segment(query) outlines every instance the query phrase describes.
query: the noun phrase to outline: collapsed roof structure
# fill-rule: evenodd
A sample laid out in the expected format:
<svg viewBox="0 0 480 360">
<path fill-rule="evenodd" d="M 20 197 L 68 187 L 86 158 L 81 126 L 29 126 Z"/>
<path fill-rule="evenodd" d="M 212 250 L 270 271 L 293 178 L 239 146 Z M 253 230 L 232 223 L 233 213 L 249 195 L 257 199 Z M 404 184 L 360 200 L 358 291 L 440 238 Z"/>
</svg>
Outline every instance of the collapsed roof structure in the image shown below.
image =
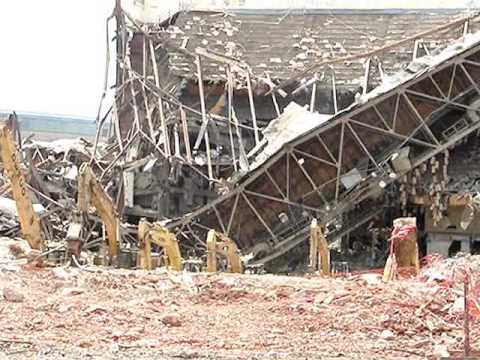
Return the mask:
<svg viewBox="0 0 480 360">
<path fill-rule="evenodd" d="M 412 204 L 431 205 L 429 216 L 438 224 L 448 206 L 448 160 L 452 149 L 480 127 L 478 113 L 480 89 L 480 39 L 477 13 L 461 10 L 334 10 L 272 11 L 180 12 L 162 23 L 140 24 L 118 5 L 114 12 L 117 25 L 116 46 L 117 54 L 116 101 L 113 106 L 116 158 L 103 172 L 102 179 L 120 168 L 122 180 L 112 186 L 122 215 L 129 218 L 147 217 L 165 221 L 167 227 L 176 233 L 183 247 L 199 253 L 204 250 L 206 233 L 210 228 L 223 232 L 235 241 L 243 253 L 251 253 L 256 263 L 267 263 L 298 247 L 306 240 L 311 219 L 316 217 L 325 226 L 329 239 L 340 239 L 374 220 L 386 226 L 392 217 L 384 206 L 406 213 L 419 210 Z"/>
</svg>

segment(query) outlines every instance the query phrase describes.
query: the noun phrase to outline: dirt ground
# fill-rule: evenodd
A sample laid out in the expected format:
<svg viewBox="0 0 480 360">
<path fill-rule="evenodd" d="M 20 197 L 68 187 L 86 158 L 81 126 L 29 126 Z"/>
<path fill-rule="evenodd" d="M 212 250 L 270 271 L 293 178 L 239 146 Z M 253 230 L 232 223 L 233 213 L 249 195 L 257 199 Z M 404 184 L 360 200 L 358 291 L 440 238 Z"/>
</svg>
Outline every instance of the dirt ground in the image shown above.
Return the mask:
<svg viewBox="0 0 480 360">
<path fill-rule="evenodd" d="M 150 272 L 91 268 L 87 271 L 69 268 L 45 268 L 7 267 L 0 271 L 0 347 L 0 359 L 220 359 L 418 359 L 450 356 L 463 349 L 463 323 L 462 292 L 449 281 L 431 275 L 400 280 L 385 284 L 375 272 L 341 278 L 325 278 L 315 275 L 299 277 L 290 276 L 177 273 L 158 270 Z M 472 347 L 480 349 L 480 341 L 478 325 L 473 324 Z"/>
</svg>

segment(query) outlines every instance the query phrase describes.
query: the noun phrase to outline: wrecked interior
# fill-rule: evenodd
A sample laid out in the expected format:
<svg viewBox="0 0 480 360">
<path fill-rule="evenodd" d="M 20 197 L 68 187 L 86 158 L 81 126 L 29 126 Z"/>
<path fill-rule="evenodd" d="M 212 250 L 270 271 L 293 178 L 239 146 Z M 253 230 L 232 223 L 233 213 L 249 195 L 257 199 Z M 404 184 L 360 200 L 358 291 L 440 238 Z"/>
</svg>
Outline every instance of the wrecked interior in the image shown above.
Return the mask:
<svg viewBox="0 0 480 360">
<path fill-rule="evenodd" d="M 308 11 L 283 13 L 240 10 L 232 13 L 192 11 L 179 13 L 160 24 L 138 24 L 125 12 L 116 13 L 120 33 L 117 94 L 117 142 L 127 143 L 120 203 L 127 220 L 134 222 L 140 217 L 163 220 L 189 252 L 202 254 L 205 250 L 206 233 L 213 228 L 231 237 L 254 264 L 275 264 L 272 269 L 289 271 L 305 264 L 309 224 L 313 218 L 319 219 L 326 230 L 338 260 L 360 259 L 358 266 L 377 266 L 385 260 L 389 227 L 394 217 L 408 214 L 420 217 L 419 224 L 436 224 L 448 215 L 448 198 L 450 194 L 472 195 L 471 189 L 450 190 L 449 156 L 454 156 L 456 144 L 476 131 L 478 85 L 476 80 L 475 37 L 478 22 L 475 14 L 462 11 Z M 429 236 L 422 230 L 424 255 L 437 246 L 431 244 L 437 233 Z M 364 33 L 352 35 L 346 24 L 350 24 Z M 428 173 L 430 183 L 422 183 Z"/>
<path fill-rule="evenodd" d="M 417 217 L 421 255 L 437 252 L 450 256 L 459 251 L 476 252 L 478 248 L 477 200 L 476 139 L 478 126 L 480 46 L 477 12 L 461 10 L 310 10 L 282 12 L 276 11 L 183 11 L 160 23 L 140 23 L 118 4 L 106 25 L 115 24 L 115 34 L 108 34 L 107 70 L 112 57 L 116 59 L 115 101 L 111 104 L 101 103 L 96 141 L 78 140 L 43 143 L 21 138 L 13 115 L 8 122 L 20 147 L 20 160 L 28 164 L 27 185 L 41 220 L 45 240 L 55 256 L 80 255 L 81 249 L 95 249 L 96 263 L 113 264 L 130 267 L 152 263 L 138 255 L 167 249 L 147 231 L 141 240 L 136 229 L 140 220 L 158 222 L 177 237 L 167 246 L 179 247 L 184 262 L 195 268 L 206 260 L 208 231 L 229 238 L 250 267 L 263 266 L 272 272 L 307 271 L 308 242 L 312 220 L 317 220 L 327 237 L 333 262 L 348 262 L 351 268 L 380 267 L 386 261 L 392 220 L 400 216 Z M 10 235 L 20 231 L 12 202 L 1 234 Z"/>
</svg>

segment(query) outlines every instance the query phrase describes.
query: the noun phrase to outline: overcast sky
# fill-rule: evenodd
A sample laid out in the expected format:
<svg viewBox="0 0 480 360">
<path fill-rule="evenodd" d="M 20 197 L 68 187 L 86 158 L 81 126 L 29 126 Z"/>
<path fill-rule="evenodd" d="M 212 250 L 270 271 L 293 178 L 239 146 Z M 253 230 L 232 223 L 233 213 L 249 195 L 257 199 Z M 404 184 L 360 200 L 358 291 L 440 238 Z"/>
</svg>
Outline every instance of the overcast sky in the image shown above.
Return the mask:
<svg viewBox="0 0 480 360">
<path fill-rule="evenodd" d="M 105 20 L 113 9 L 113 0 L 0 0 L 0 102 L 0 109 L 7 109 L 88 116 L 95 116 L 103 87 L 105 55 Z"/>
</svg>

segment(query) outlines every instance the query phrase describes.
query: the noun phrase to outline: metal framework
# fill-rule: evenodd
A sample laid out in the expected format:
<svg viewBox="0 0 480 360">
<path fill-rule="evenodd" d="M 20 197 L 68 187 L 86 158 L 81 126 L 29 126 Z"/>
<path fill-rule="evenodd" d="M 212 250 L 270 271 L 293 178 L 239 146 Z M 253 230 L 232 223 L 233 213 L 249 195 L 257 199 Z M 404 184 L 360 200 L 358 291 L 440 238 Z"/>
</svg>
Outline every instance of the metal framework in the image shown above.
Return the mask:
<svg viewBox="0 0 480 360">
<path fill-rule="evenodd" d="M 381 82 L 385 79 L 380 56 L 398 46 L 412 43 L 413 57 L 418 57 L 420 44 L 428 55 L 430 49 L 421 40 L 439 31 L 463 29 L 470 18 L 458 19 L 442 26 L 365 53 L 319 63 L 304 74 L 299 86 L 289 94 L 308 89 L 310 112 L 319 106 L 319 87 L 325 85 L 331 92 L 333 114 L 331 120 L 288 143 L 255 170 L 248 170 L 252 164 L 247 154 L 252 148 L 259 149 L 266 140 L 262 135 L 262 124 L 256 110 L 254 84 L 267 84 L 275 114 L 281 117 L 283 109 L 276 98 L 288 96 L 283 83 L 279 85 L 267 74 L 254 74 L 249 66 L 242 61 L 200 48 L 191 53 L 183 45 L 175 50 L 187 55 L 196 64 L 190 83 L 198 96 L 194 104 L 183 101 L 178 95 L 181 86 L 178 79 L 170 79 L 166 47 L 171 35 L 160 25 L 139 24 L 121 8 L 119 0 L 111 18 L 116 18 L 117 77 L 114 103 L 108 111 L 112 116 L 115 156 L 99 178 L 104 182 L 116 177 L 115 170 L 121 169 L 124 176 L 117 193 L 117 204 L 133 209 L 137 205 L 135 183 L 142 167 L 154 160 L 167 168 L 159 188 L 150 189 L 147 199 L 159 197 L 158 205 L 167 208 L 168 204 L 158 193 L 169 192 L 186 197 L 200 194 L 206 205 L 191 211 L 198 203 L 192 200 L 189 208 L 184 208 L 184 216 L 167 224 L 170 231 L 175 232 L 182 245 L 205 249 L 206 234 L 211 229 L 221 232 L 235 241 L 242 251 L 253 251 L 259 261 L 267 261 L 279 256 L 307 238 L 311 218 L 317 218 L 323 227 L 334 221 L 343 222 L 343 216 L 378 192 L 380 182 L 386 185 L 393 181 L 389 157 L 401 147 L 410 146 L 415 157 L 412 162 L 417 165 L 435 155 L 476 129 L 479 125 L 464 114 L 477 111 L 474 101 L 479 92 L 476 47 L 432 67 L 421 66 L 415 75 L 407 74 L 410 79 L 384 93 L 368 93 L 374 78 L 374 69 L 378 67 Z M 347 109 L 342 109 L 335 73 L 335 63 L 364 59 L 366 64 L 363 80 L 363 105 L 352 105 Z M 380 208 L 373 208 L 330 232 L 328 237 L 343 236 L 379 213 Z M 224 67 L 223 83 L 213 85 L 204 80 L 202 63 L 213 62 Z M 234 103 L 242 90 L 248 104 L 246 119 L 237 114 Z M 173 191 L 177 176 L 182 171 L 202 185 L 187 183 Z M 361 175 L 362 181 L 347 188 L 346 184 L 352 170 Z M 168 217 L 168 211 L 148 210 L 139 216 Z M 241 179 L 230 182 L 222 180 L 230 176 Z M 218 97 L 208 96 L 217 90 Z"/>
<path fill-rule="evenodd" d="M 475 100 L 479 99 L 480 69 L 480 46 L 476 45 L 464 52 L 455 54 L 439 64 L 419 70 L 419 74 L 411 75 L 409 79 L 387 92 L 379 95 L 367 94 L 369 100 L 364 104 L 338 114 L 325 124 L 285 145 L 259 168 L 245 176 L 230 192 L 207 205 L 178 220 L 171 222 L 168 227 L 177 231 L 187 226 L 201 233 L 200 225 L 221 230 L 234 239 L 243 251 L 254 251 L 261 248 L 258 263 L 272 260 L 308 238 L 309 215 L 301 214 L 306 212 L 318 218 L 322 226 L 338 218 L 379 191 L 380 181 L 384 187 L 399 177 L 402 173 L 391 175 L 394 171 L 389 163 L 390 156 L 406 145 L 412 148 L 412 169 L 454 145 L 460 140 L 480 128 L 480 122 L 469 116 L 468 112 L 479 113 Z M 352 188 L 346 188 L 342 183 L 342 178 L 362 161 L 368 163 L 363 180 Z M 373 211 L 342 230 L 344 234 L 379 212 Z M 446 138 L 441 134 L 445 129 L 460 121 L 463 125 L 458 131 Z M 296 228 L 293 237 L 285 228 Z M 227 220 L 228 226 L 224 227 L 222 217 Z"/>
</svg>

